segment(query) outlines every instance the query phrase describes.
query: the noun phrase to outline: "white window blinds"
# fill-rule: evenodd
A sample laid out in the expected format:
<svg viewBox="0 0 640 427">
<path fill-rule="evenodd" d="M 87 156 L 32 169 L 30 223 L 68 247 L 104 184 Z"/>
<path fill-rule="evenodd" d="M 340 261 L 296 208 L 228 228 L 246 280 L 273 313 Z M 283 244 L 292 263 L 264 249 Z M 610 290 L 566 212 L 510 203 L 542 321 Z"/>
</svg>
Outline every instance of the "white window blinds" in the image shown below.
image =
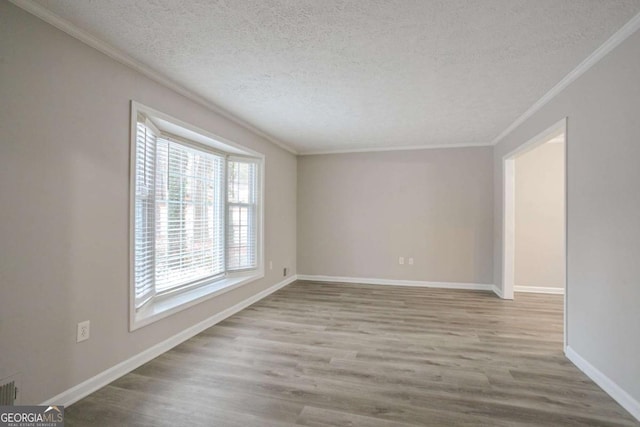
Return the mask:
<svg viewBox="0 0 640 427">
<path fill-rule="evenodd" d="M 232 157 L 200 145 L 159 131 L 145 115 L 139 114 L 136 125 L 134 184 L 135 194 L 133 248 L 135 309 L 139 308 L 156 295 L 189 286 L 207 283 L 225 276 L 225 272 L 256 269 L 259 265 L 258 258 L 259 197 L 258 186 L 259 159 Z"/>
<path fill-rule="evenodd" d="M 154 275 L 154 260 L 155 206 L 154 195 L 156 134 L 142 116 L 138 116 L 135 156 L 136 168 L 134 189 L 135 193 L 134 258 L 135 304 L 138 308 L 155 294 Z"/>
<path fill-rule="evenodd" d="M 223 191 L 224 173 L 224 157 L 188 147 L 177 142 L 162 137 L 157 140 L 156 187 L 155 275 L 156 291 L 160 292 L 224 273 L 224 195 Z"/>
<path fill-rule="evenodd" d="M 227 202 L 227 270 L 241 270 L 255 268 L 257 264 L 257 199 L 258 195 L 257 188 L 257 165 L 254 161 L 233 159 L 228 161 L 227 186 L 228 197 Z"/>
</svg>

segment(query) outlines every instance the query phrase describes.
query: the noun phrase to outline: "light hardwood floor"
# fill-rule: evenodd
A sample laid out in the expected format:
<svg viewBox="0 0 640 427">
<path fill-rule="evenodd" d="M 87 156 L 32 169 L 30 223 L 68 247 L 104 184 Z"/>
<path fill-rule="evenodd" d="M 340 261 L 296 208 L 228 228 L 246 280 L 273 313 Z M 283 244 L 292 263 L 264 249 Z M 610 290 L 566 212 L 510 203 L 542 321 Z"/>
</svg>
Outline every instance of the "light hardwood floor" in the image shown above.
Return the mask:
<svg viewBox="0 0 640 427">
<path fill-rule="evenodd" d="M 532 425 L 638 425 L 631 416 L 567 360 L 562 353 L 562 295 L 516 294 L 516 301 L 503 301 L 488 292 L 305 282 L 298 281 L 198 335 L 66 409 L 66 425 L 169 426 L 356 426 L 468 425 L 505 426 Z"/>
</svg>

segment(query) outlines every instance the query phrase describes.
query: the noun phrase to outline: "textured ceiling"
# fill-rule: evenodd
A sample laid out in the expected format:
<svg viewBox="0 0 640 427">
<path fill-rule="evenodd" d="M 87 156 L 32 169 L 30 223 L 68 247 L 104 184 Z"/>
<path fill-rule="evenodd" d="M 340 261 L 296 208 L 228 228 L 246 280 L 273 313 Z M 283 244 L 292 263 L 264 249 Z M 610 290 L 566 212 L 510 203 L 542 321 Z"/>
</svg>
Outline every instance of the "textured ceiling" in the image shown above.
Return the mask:
<svg viewBox="0 0 640 427">
<path fill-rule="evenodd" d="M 640 0 L 344 0 L 147 0 L 63 0 L 37 1 L 47 9 L 302 153 L 315 151 L 436 145 L 487 144 L 493 139 L 640 10 Z"/>
</svg>

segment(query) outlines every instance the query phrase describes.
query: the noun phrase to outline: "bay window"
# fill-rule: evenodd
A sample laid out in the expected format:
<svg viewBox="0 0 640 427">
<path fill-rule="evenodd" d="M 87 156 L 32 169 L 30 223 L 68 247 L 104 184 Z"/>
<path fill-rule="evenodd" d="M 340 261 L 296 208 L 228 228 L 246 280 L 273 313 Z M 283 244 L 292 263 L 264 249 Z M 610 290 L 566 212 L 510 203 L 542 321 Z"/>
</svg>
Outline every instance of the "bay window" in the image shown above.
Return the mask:
<svg viewBox="0 0 640 427">
<path fill-rule="evenodd" d="M 260 277 L 262 266 L 259 247 L 261 240 L 261 171 L 263 159 L 258 153 L 193 129 L 162 114 L 132 102 L 132 120 L 136 120 L 132 132 L 132 206 L 132 329 L 176 311 L 179 307 L 214 295 Z"/>
</svg>

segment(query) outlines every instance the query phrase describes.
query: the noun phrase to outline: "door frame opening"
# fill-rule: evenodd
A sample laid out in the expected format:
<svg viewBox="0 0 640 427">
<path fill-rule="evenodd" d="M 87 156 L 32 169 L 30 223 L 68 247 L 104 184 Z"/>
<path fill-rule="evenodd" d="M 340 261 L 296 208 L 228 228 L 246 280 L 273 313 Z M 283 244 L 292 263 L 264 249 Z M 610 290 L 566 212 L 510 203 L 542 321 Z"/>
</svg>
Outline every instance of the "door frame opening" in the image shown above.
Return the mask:
<svg viewBox="0 0 640 427">
<path fill-rule="evenodd" d="M 564 172 L 563 176 L 564 198 L 564 217 L 563 250 L 564 258 L 563 262 L 564 270 L 563 278 L 564 292 L 564 346 L 566 350 L 568 335 L 567 312 L 567 301 L 569 293 L 567 275 L 567 261 L 568 257 L 567 238 L 567 163 L 568 144 L 567 119 L 566 117 L 503 156 L 502 162 L 503 172 L 503 208 L 502 235 L 503 239 L 502 250 L 502 298 L 507 299 L 514 299 L 515 277 L 515 163 L 516 158 L 536 148 L 558 136 L 564 134 Z"/>
</svg>

